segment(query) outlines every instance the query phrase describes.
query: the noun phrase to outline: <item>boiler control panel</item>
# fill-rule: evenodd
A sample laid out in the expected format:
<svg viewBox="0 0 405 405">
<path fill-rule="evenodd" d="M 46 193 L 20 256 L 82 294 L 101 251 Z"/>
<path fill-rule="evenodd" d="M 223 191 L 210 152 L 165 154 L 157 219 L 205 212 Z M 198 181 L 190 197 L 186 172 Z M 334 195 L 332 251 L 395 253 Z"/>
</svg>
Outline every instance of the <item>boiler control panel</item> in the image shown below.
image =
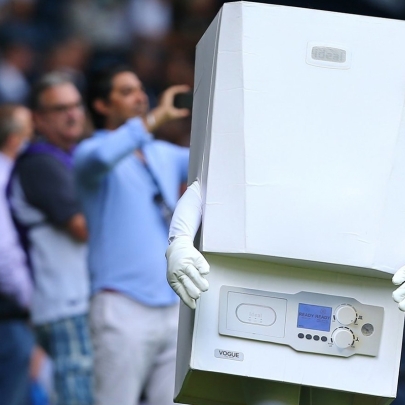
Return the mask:
<svg viewBox="0 0 405 405">
<path fill-rule="evenodd" d="M 220 292 L 219 325 L 219 333 L 223 335 L 287 345 L 298 351 L 308 352 L 345 357 L 357 354 L 372 356 L 377 356 L 381 338 L 384 311 L 382 307 L 363 304 L 353 298 L 308 292 L 303 291 L 295 294 L 288 294 L 226 286 L 222 286 Z"/>
</svg>

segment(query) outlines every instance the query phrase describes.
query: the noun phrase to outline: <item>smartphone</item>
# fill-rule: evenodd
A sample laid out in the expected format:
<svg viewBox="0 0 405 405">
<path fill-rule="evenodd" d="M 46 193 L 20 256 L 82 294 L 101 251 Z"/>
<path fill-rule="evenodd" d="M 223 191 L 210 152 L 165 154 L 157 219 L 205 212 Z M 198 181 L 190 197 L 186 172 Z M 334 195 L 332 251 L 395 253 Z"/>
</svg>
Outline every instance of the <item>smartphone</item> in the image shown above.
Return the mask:
<svg viewBox="0 0 405 405">
<path fill-rule="evenodd" d="M 191 110 L 192 110 L 193 98 L 193 92 L 191 91 L 189 92 L 183 93 L 179 93 L 175 95 L 173 105 L 177 108 L 185 108 Z"/>
</svg>

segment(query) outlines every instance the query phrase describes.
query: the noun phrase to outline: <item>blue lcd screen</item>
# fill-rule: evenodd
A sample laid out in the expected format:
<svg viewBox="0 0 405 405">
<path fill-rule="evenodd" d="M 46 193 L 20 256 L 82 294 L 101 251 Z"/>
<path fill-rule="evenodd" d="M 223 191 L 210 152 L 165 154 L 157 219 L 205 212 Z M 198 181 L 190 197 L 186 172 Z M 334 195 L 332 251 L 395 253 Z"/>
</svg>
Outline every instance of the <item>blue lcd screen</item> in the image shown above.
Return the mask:
<svg viewBox="0 0 405 405">
<path fill-rule="evenodd" d="M 332 308 L 328 307 L 299 303 L 297 327 L 302 328 L 321 331 L 329 332 L 331 322 Z"/>
</svg>

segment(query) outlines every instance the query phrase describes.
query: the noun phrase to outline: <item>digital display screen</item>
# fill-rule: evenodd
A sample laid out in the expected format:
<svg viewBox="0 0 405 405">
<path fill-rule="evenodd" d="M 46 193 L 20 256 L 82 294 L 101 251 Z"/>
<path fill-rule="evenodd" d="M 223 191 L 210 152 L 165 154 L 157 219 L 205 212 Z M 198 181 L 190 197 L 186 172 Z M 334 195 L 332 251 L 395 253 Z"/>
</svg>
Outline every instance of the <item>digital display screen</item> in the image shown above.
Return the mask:
<svg viewBox="0 0 405 405">
<path fill-rule="evenodd" d="M 332 312 L 332 308 L 328 307 L 299 303 L 297 326 L 298 328 L 302 328 L 321 331 L 328 332 L 330 331 L 331 318 Z"/>
</svg>

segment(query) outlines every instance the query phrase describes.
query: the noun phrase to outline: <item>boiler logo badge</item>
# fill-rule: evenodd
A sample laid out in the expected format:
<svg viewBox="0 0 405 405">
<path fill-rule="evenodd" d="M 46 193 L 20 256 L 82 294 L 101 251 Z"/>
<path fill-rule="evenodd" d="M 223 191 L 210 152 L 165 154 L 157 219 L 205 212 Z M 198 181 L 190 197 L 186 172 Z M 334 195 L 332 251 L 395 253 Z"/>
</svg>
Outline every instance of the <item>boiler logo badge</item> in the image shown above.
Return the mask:
<svg viewBox="0 0 405 405">
<path fill-rule="evenodd" d="M 342 49 L 330 47 L 318 46 L 313 46 L 311 54 L 312 59 L 330 62 L 341 63 L 346 63 L 346 51 Z"/>
<path fill-rule="evenodd" d="M 244 360 L 244 356 L 242 352 L 238 352 L 227 350 L 219 349 L 215 349 L 214 354 L 215 357 L 225 359 L 240 361 L 242 361 Z"/>
</svg>

